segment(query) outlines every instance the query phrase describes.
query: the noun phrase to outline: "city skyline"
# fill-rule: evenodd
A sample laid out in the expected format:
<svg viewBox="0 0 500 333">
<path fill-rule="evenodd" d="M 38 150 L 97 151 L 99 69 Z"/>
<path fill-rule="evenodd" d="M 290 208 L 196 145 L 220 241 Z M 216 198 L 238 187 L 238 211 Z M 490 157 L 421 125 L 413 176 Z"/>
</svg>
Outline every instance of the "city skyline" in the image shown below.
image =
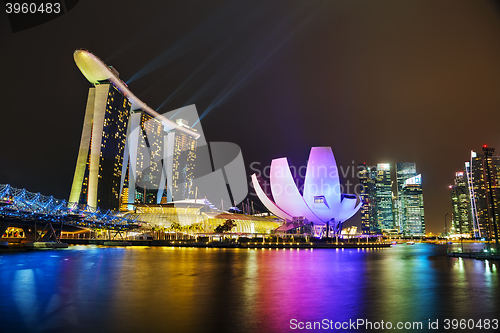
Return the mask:
<svg viewBox="0 0 500 333">
<path fill-rule="evenodd" d="M 375 166 L 369 166 L 364 163 L 359 165 L 359 177 L 360 183 L 363 187 L 361 196 L 364 206 L 361 210 L 361 230 L 363 234 L 388 234 L 410 236 L 425 236 L 425 219 L 422 180 L 422 175 L 417 173 L 416 163 L 410 162 L 397 162 L 392 170 L 390 163 L 379 163 Z"/>
<path fill-rule="evenodd" d="M 449 186 L 450 190 L 452 210 L 451 219 L 451 225 L 447 232 L 453 234 L 468 234 L 472 237 L 491 239 L 496 236 L 500 209 L 498 198 L 499 194 L 498 189 L 500 169 L 500 156 L 494 154 L 495 148 L 484 145 L 481 153 L 470 150 L 470 160 L 464 162 L 463 171 L 456 171 L 453 184 Z"/>
<path fill-rule="evenodd" d="M 175 16 L 167 3 L 158 5 L 156 18 L 137 17 L 137 24 L 121 27 L 123 35 L 104 36 L 100 27 L 89 25 L 85 17 L 93 17 L 95 2 L 81 3 L 66 14 L 44 25 L 13 34 L 5 18 L 2 22 L 0 35 L 7 50 L 0 55 L 8 79 L 1 83 L 5 106 L 4 122 L 14 125 L 5 129 L 9 148 L 2 156 L 7 161 L 0 174 L 1 182 L 65 198 L 71 185 L 84 116 L 87 85 L 69 57 L 76 48 L 87 47 L 118 68 L 133 90 L 154 109 L 172 110 L 194 102 L 198 105 L 207 138 L 211 141 L 229 141 L 237 143 L 242 149 L 247 167 L 253 162 L 265 163 L 276 157 L 289 156 L 292 164 L 305 164 L 308 149 L 313 146 L 330 146 L 335 150 L 338 166 L 356 165 L 365 161 L 386 162 L 392 165 L 398 161 L 413 161 L 418 164 L 426 194 L 426 230 L 436 233 L 443 232 L 445 213 L 451 213 L 449 186 L 455 172 L 463 166 L 463 151 L 479 149 L 483 144 L 500 148 L 500 140 L 490 125 L 498 122 L 500 67 L 496 60 L 500 56 L 498 7 L 492 2 L 458 3 L 453 2 L 381 3 L 362 6 L 340 1 L 309 3 L 267 4 L 219 2 L 215 5 L 201 2 L 196 6 L 176 5 Z M 111 2 L 103 5 L 102 13 L 113 12 L 122 17 L 135 14 L 131 8 Z M 27 76 L 37 79 L 36 89 L 27 89 Z M 49 79 L 60 84 L 57 89 L 42 81 Z M 470 126 L 470 115 L 478 121 L 478 126 Z M 234 17 L 217 25 L 220 17 Z M 41 34 L 51 39 L 49 48 Z M 34 49 L 43 51 L 32 57 Z M 352 222 L 359 225 L 359 215 Z M 490 120 L 484 126 L 480 119 Z M 403 136 L 402 131 L 414 133 Z"/>
</svg>

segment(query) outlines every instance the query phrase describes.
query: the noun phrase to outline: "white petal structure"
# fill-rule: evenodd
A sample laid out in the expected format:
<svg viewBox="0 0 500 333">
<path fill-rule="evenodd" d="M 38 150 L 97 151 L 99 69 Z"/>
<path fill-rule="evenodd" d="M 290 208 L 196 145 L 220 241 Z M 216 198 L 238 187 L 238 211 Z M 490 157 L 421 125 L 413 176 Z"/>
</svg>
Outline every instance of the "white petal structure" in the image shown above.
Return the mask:
<svg viewBox="0 0 500 333">
<path fill-rule="evenodd" d="M 288 162 L 286 158 L 274 159 L 271 164 L 270 178 L 272 195 L 274 202 L 265 194 L 260 185 L 255 174 L 251 176 L 253 185 L 260 200 L 272 213 L 286 220 L 291 220 L 295 217 L 303 217 L 314 224 L 323 225 L 329 222 L 335 225 L 340 225 L 355 214 L 361 207 L 362 203 L 356 195 L 342 194 L 337 166 L 331 147 L 312 147 L 310 154 L 305 179 L 303 195 L 301 195 L 292 176 Z"/>
<path fill-rule="evenodd" d="M 253 174 L 252 177 L 252 182 L 256 192 L 259 198 L 261 198 L 261 201 L 268 209 L 270 211 L 277 216 L 285 220 L 290 220 L 294 219 L 291 216 L 284 212 L 271 201 L 266 195 L 262 189 L 259 183 L 255 174 Z"/>
<path fill-rule="evenodd" d="M 303 216 L 309 220 L 316 220 L 317 218 L 307 205 L 299 191 L 291 174 L 288 162 L 286 158 L 281 158 L 272 160 L 270 173 L 271 191 L 276 204 L 280 208 L 292 216 Z"/>
</svg>

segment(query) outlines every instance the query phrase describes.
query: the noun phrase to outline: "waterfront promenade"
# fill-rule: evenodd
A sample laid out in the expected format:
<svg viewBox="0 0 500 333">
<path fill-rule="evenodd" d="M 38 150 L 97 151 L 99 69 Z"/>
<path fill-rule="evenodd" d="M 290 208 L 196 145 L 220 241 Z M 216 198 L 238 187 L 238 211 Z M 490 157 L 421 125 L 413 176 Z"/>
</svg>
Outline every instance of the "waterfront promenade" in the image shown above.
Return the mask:
<svg viewBox="0 0 500 333">
<path fill-rule="evenodd" d="M 391 247 L 391 244 L 386 242 L 371 242 L 367 243 L 359 242 L 335 242 L 252 242 L 254 241 L 244 242 L 198 241 L 189 241 L 181 240 L 177 241 L 169 240 L 126 240 L 132 246 L 163 246 L 186 247 L 230 248 L 285 249 L 310 249 L 319 248 L 323 249 L 350 248 L 382 248 Z M 108 240 L 76 239 L 64 239 L 65 242 L 71 245 L 104 245 L 104 243 L 112 243 Z M 118 246 L 121 242 L 116 241 Z"/>
</svg>

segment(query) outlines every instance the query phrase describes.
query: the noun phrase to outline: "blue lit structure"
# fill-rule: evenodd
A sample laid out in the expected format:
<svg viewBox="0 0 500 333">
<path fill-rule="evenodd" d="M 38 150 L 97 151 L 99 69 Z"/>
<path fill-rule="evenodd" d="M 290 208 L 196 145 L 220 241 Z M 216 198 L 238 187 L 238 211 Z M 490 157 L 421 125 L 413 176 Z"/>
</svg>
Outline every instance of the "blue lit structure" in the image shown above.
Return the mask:
<svg viewBox="0 0 500 333">
<path fill-rule="evenodd" d="M 80 205 L 76 203 L 69 203 L 65 200 L 56 199 L 52 196 L 44 196 L 39 193 L 34 193 L 30 192 L 25 189 L 18 189 L 13 187 L 8 184 L 0 184 L 0 221 L 3 222 L 33 223 L 37 221 L 71 225 L 84 228 L 98 228 L 120 230 L 133 229 L 140 226 L 135 221 L 137 220 L 109 210 L 103 212 L 98 208 L 85 205 Z"/>
</svg>

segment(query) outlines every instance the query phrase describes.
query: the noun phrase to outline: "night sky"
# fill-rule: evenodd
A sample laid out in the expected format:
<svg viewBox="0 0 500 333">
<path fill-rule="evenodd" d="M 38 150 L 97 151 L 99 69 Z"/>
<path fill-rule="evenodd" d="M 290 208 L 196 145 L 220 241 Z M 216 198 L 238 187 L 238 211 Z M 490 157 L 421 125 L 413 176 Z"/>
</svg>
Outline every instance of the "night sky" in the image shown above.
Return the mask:
<svg viewBox="0 0 500 333">
<path fill-rule="evenodd" d="M 500 11 L 497 3 L 486 1 L 227 1 L 82 1 L 66 14 L 45 24 L 13 34 L 4 10 L 0 15 L 1 125 L 0 182 L 59 198 L 68 198 L 77 156 L 89 84 L 73 62 L 73 51 L 78 48 L 86 48 L 117 69 L 132 91 L 151 107 L 166 112 L 192 103 L 196 104 L 207 141 L 232 141 L 241 147 L 249 175 L 251 162 L 260 162 L 262 170 L 274 158 L 286 156 L 294 166 L 305 165 L 311 146 L 332 146 L 339 167 L 344 169 L 365 162 L 370 166 L 379 163 L 416 162 L 418 172 L 422 173 L 427 231 L 437 233 L 443 230 L 445 213 L 451 213 L 449 186 L 472 150 L 480 151 L 484 143 L 500 150 Z M 359 213 L 345 225 L 360 225 Z"/>
</svg>

